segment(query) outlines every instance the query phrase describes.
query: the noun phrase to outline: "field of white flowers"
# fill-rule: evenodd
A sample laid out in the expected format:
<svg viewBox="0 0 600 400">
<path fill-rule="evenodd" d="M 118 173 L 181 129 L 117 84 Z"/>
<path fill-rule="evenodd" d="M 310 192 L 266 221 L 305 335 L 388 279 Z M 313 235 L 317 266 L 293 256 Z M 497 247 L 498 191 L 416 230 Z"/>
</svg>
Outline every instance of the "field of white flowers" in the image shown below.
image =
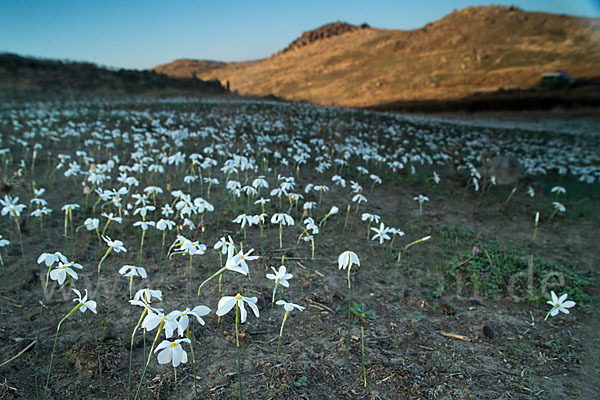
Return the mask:
<svg viewBox="0 0 600 400">
<path fill-rule="evenodd" d="M 600 136 L 542 132 L 307 105 L 251 101 L 181 100 L 90 101 L 75 103 L 6 103 L 0 106 L 0 399 L 148 398 L 217 399 L 398 399 L 595 398 L 599 373 L 597 240 L 600 235 Z M 491 166 L 499 156 L 517 160 L 523 167 L 513 181 Z"/>
</svg>

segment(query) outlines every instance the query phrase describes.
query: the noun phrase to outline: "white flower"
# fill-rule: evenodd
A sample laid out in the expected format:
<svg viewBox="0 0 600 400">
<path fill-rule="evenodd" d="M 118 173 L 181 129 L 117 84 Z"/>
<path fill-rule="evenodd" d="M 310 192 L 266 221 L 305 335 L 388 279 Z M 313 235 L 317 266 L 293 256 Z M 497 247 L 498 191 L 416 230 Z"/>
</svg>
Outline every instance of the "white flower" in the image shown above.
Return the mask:
<svg viewBox="0 0 600 400">
<path fill-rule="evenodd" d="M 181 345 L 182 342 L 188 343 L 192 342 L 189 339 L 186 338 L 182 339 L 177 339 L 172 342 L 167 340 L 163 340 L 157 347 L 154 352 L 155 353 L 162 350 L 157 356 L 157 360 L 159 364 L 165 364 L 172 363 L 172 366 L 175 368 L 182 363 L 187 363 L 188 358 L 186 353 L 183 349 Z"/>
<path fill-rule="evenodd" d="M 390 240 L 391 238 L 387 233 L 391 230 L 388 228 L 386 228 L 382 221 L 379 228 L 371 227 L 370 229 L 376 233 L 371 240 L 374 240 L 379 239 L 381 245 L 386 240 Z"/>
<path fill-rule="evenodd" d="M 143 231 L 147 231 L 150 226 L 155 226 L 155 222 L 153 221 L 137 221 L 133 223 L 133 226 L 140 226 Z"/>
<path fill-rule="evenodd" d="M 218 242 L 214 244 L 214 249 L 218 251 L 220 250 L 222 254 L 226 254 L 228 253 L 228 249 L 231 247 L 235 248 L 233 241 L 230 236 L 228 236 L 228 240 L 225 239 L 225 237 L 221 237 Z"/>
<path fill-rule="evenodd" d="M 110 248 L 113 248 L 116 253 L 123 251 L 123 252 L 127 252 L 127 249 L 123 246 L 123 242 L 119 240 L 111 240 L 111 238 L 107 236 L 102 236 L 102 239 L 107 243 Z"/>
<path fill-rule="evenodd" d="M 285 213 L 274 213 L 271 219 L 271 223 L 275 224 L 279 223 L 283 225 L 288 225 L 293 226 L 294 222 L 293 218 L 289 215 Z"/>
<path fill-rule="evenodd" d="M 209 314 L 210 310 L 207 306 L 198 306 L 191 310 L 187 308 L 183 311 L 176 310 L 169 313 L 168 318 L 173 318 L 177 319 L 178 325 L 178 332 L 181 337 L 183 334 L 189 325 L 189 315 L 194 316 L 201 325 L 205 325 L 205 321 L 201 317 Z"/>
<path fill-rule="evenodd" d="M 249 274 L 249 269 L 246 262 L 254 260 L 260 258 L 257 256 L 253 256 L 249 255 L 255 250 L 251 249 L 246 253 L 240 252 L 233 257 L 234 247 L 229 245 L 228 252 L 228 258 L 225 267 L 226 269 L 241 273 L 245 275 Z"/>
<path fill-rule="evenodd" d="M 92 300 L 87 300 L 87 289 L 85 289 L 85 294 L 82 299 L 81 294 L 79 290 L 72 288 L 73 292 L 77 295 L 77 298 L 72 300 L 75 302 L 79 302 L 81 305 L 79 309 L 82 313 L 86 311 L 88 309 L 94 313 L 97 314 L 96 307 L 96 302 Z"/>
<path fill-rule="evenodd" d="M 361 220 L 364 221 L 369 220 L 369 222 L 373 222 L 378 223 L 380 219 L 380 216 L 375 214 L 365 213 L 364 212 L 361 216 Z"/>
<path fill-rule="evenodd" d="M 243 296 L 238 293 L 236 296 L 223 296 L 220 300 L 218 304 L 218 309 L 216 313 L 217 316 L 222 316 L 226 314 L 237 304 L 240 310 L 240 322 L 243 323 L 246 321 L 247 316 L 247 312 L 244 306 L 244 303 L 247 303 L 252 310 L 254 314 L 258 319 L 259 315 L 259 311 L 256 305 L 257 301 L 257 297 L 253 297 L 249 298 Z"/>
<path fill-rule="evenodd" d="M 48 267 L 52 266 L 55 262 L 60 261 L 65 264 L 69 262 L 68 261 L 66 257 L 59 252 L 56 252 L 52 254 L 50 253 L 43 253 L 38 257 L 37 262 L 39 264 L 44 263 Z"/>
<path fill-rule="evenodd" d="M 287 273 L 286 267 L 282 265 L 282 266 L 279 267 L 279 270 L 277 270 L 273 267 L 270 268 L 276 273 L 274 274 L 266 274 L 266 277 L 271 280 L 275 280 L 276 283 L 280 284 L 285 287 L 289 287 L 289 282 L 287 281 L 293 277 L 293 275 L 289 273 Z"/>
<path fill-rule="evenodd" d="M 0 203 L 3 207 L 1 211 L 2 216 L 9 214 L 13 217 L 18 217 L 26 206 L 22 204 L 18 204 L 19 197 L 12 198 L 10 195 L 5 195 L 3 200 L 0 200 Z"/>
<path fill-rule="evenodd" d="M 97 229 L 99 226 L 99 219 L 95 218 L 87 218 L 84 222 L 85 229 L 89 231 Z"/>
<path fill-rule="evenodd" d="M 338 265 L 339 269 L 343 269 L 350 268 L 354 264 L 358 266 L 360 266 L 360 262 L 357 255 L 352 251 L 347 250 L 349 251 L 345 251 L 339 255 L 338 260 Z"/>
<path fill-rule="evenodd" d="M 553 290 L 551 293 L 552 300 L 547 301 L 552 307 L 548 314 L 553 317 L 557 315 L 559 311 L 569 315 L 569 308 L 575 307 L 576 303 L 572 301 L 565 301 L 569 295 L 567 293 L 563 294 L 559 299 Z"/>
<path fill-rule="evenodd" d="M 172 230 L 176 225 L 174 221 L 166 219 L 160 219 L 156 224 L 156 229 L 162 231 L 166 230 L 168 227 L 168 230 Z"/>
<path fill-rule="evenodd" d="M 284 308 L 286 312 L 290 312 L 293 311 L 294 308 L 299 310 L 302 311 L 306 308 L 305 307 L 292 303 L 284 301 L 285 300 L 278 300 L 275 304 L 279 305 L 283 305 Z"/>
<path fill-rule="evenodd" d="M 555 210 L 562 213 L 563 212 L 567 211 L 566 210 L 565 206 L 559 202 L 554 202 L 552 203 Z"/>
<path fill-rule="evenodd" d="M 63 284 L 65 280 L 67 275 L 68 275 L 74 279 L 78 280 L 78 274 L 70 267 L 74 267 L 78 269 L 84 268 L 79 264 L 75 263 L 67 263 L 59 262 L 58 266 L 50 272 L 50 277 L 52 280 L 56 280 L 59 284 Z"/>
<path fill-rule="evenodd" d="M 178 329 L 179 324 L 171 314 L 167 315 L 161 312 L 156 313 L 149 311 L 147 316 L 144 319 L 141 326 L 148 331 L 150 331 L 154 329 L 162 323 L 163 323 L 163 328 L 161 328 L 165 330 L 165 337 L 168 338 L 172 337 L 175 329 Z"/>
<path fill-rule="evenodd" d="M 147 278 L 147 273 L 144 267 L 138 267 L 131 265 L 126 265 L 122 267 L 121 267 L 119 271 L 119 274 L 124 275 L 122 276 L 129 277 L 138 276 L 143 279 Z"/>
<path fill-rule="evenodd" d="M 152 290 L 148 288 L 146 288 L 138 290 L 134 296 L 134 300 L 138 300 L 137 301 L 141 300 L 147 303 L 151 302 L 152 298 L 155 298 L 162 302 L 162 292 L 159 290 Z"/>
<path fill-rule="evenodd" d="M 556 186 L 551 189 L 551 193 L 562 194 L 566 193 L 566 189 L 564 187 L 558 186 Z"/>
</svg>

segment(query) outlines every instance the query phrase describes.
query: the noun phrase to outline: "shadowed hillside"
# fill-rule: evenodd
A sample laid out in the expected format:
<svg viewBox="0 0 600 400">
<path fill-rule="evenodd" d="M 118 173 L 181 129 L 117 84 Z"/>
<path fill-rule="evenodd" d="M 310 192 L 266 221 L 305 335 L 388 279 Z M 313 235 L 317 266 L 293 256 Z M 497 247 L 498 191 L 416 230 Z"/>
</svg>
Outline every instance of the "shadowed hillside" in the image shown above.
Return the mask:
<svg viewBox="0 0 600 400">
<path fill-rule="evenodd" d="M 536 87 L 543 72 L 564 70 L 574 77 L 589 78 L 600 76 L 600 20 L 526 11 L 513 7 L 490 6 L 486 7 L 470 7 L 450 14 L 437 21 L 419 29 L 408 31 L 351 26 L 343 24 L 336 35 L 321 34 L 333 25 L 327 25 L 311 32 L 306 32 L 283 51 L 265 59 L 247 62 L 221 63 L 181 60 L 156 67 L 155 71 L 178 77 L 198 77 L 202 79 L 218 79 L 222 82 L 230 81 L 231 89 L 243 94 L 264 96 L 269 94 L 288 99 L 349 106 L 367 106 L 400 101 L 453 100 L 477 94 L 509 89 Z"/>
<path fill-rule="evenodd" d="M 227 92 L 218 81 L 205 81 L 193 78 L 177 79 L 151 71 L 139 71 L 122 69 L 114 70 L 103 68 L 91 63 L 38 59 L 4 53 L 0 55 L 0 95 L 25 97 L 29 96 L 46 95 L 71 96 L 84 94 L 89 95 L 115 95 L 119 94 L 136 95 L 178 95 L 195 96 L 223 94 Z"/>
</svg>

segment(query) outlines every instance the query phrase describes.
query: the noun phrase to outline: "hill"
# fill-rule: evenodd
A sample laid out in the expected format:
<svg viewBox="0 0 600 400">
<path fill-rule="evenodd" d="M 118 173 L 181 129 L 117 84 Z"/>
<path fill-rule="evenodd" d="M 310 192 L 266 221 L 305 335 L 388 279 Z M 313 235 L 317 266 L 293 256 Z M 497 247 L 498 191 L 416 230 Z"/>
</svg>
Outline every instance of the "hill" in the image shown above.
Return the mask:
<svg viewBox="0 0 600 400">
<path fill-rule="evenodd" d="M 173 76 L 229 81 L 231 90 L 237 90 L 240 94 L 263 96 L 270 94 L 287 99 L 345 106 L 371 106 L 379 104 L 407 101 L 450 100 L 501 90 L 533 87 L 538 84 L 541 74 L 548 71 L 563 70 L 576 77 L 589 78 L 600 76 L 600 20 L 544 13 L 523 11 L 516 7 L 489 6 L 485 7 L 470 7 L 450 14 L 435 22 L 418 29 L 409 31 L 371 28 L 365 25 L 360 27 L 341 23 L 326 25 L 314 31 L 307 32 L 285 49 L 265 59 L 246 62 L 219 63 L 187 60 L 180 60 L 156 67 L 154 71 Z"/>
<path fill-rule="evenodd" d="M 151 71 L 141 71 L 121 69 L 115 70 L 100 67 L 91 63 L 42 59 L 27 57 L 6 53 L 0 53 L 0 95 L 14 97 L 29 97 L 44 96 L 50 94 L 54 96 L 97 95 L 118 95 L 125 94 L 129 95 L 184 96 L 197 96 L 223 94 L 227 91 L 216 81 L 206 81 L 192 78 L 178 79 Z"/>
</svg>

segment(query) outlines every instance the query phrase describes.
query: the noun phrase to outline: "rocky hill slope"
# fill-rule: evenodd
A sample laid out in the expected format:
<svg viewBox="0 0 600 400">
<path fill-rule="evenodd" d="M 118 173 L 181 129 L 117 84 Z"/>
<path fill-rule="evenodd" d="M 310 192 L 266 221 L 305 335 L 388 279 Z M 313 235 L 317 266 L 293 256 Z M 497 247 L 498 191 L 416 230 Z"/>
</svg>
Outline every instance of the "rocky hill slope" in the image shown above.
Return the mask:
<svg viewBox="0 0 600 400">
<path fill-rule="evenodd" d="M 179 60 L 157 67 L 153 70 L 171 76 L 229 81 L 231 89 L 243 94 L 263 96 L 271 94 L 287 99 L 348 106 L 366 106 L 401 101 L 459 99 L 478 93 L 494 92 L 503 89 L 528 88 L 538 85 L 542 72 L 565 70 L 572 76 L 587 78 L 600 76 L 600 20 L 520 10 L 516 7 L 489 6 L 485 7 L 470 7 L 452 13 L 419 29 L 407 31 L 354 26 L 340 23 L 328 25 L 304 34 L 285 49 L 265 59 L 246 62 L 220 63 L 190 60 Z"/>
</svg>

